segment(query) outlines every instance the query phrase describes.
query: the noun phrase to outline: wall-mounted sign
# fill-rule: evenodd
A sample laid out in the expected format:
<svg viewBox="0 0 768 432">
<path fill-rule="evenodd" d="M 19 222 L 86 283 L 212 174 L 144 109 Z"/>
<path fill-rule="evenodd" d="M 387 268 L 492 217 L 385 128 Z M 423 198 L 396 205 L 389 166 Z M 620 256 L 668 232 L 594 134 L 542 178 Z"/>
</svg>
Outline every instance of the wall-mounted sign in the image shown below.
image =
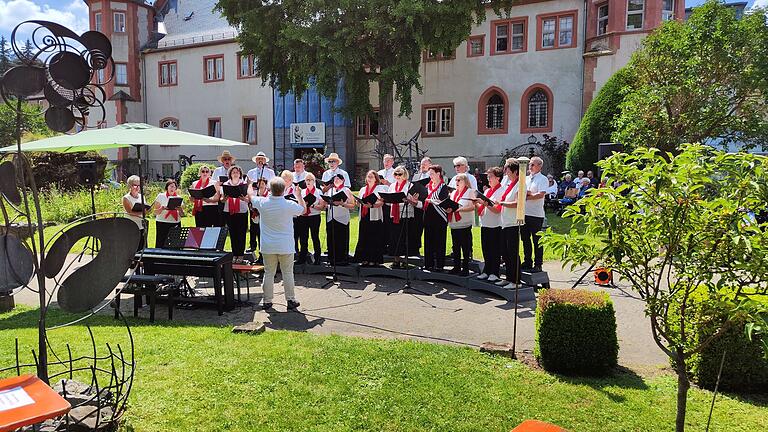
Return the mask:
<svg viewBox="0 0 768 432">
<path fill-rule="evenodd" d="M 290 143 L 296 145 L 308 145 L 325 144 L 325 122 L 318 122 L 316 123 L 290 123 Z"/>
</svg>

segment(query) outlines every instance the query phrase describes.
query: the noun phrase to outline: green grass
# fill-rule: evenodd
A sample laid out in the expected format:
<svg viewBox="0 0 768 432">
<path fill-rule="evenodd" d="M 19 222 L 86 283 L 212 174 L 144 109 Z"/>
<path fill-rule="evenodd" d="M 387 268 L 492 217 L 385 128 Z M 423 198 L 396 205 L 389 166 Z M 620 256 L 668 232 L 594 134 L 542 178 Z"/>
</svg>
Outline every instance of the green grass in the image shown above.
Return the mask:
<svg viewBox="0 0 768 432">
<path fill-rule="evenodd" d="M 231 334 L 229 328 L 196 326 L 175 321 L 151 325 L 144 321 L 130 320 L 136 343 L 137 371 L 123 430 L 140 431 L 391 431 L 508 431 L 527 418 L 546 420 L 578 432 L 639 431 L 672 430 L 675 416 L 675 379 L 669 375 L 646 379 L 629 372 L 606 378 L 578 378 L 550 375 L 509 359 L 483 354 L 473 349 L 409 341 L 375 340 L 337 336 L 318 336 L 299 332 L 273 331 L 257 336 Z M 713 420 L 713 431 L 746 432 L 768 430 L 767 402 L 719 394 Z M 36 345 L 36 310 L 23 309 L 0 315 L 0 366 L 13 364 L 13 341 L 17 336 L 26 355 Z M 49 340 L 59 350 L 69 341 L 76 355 L 90 352 L 86 328 L 76 326 L 49 332 Z M 694 389 L 689 394 L 688 430 L 704 431 L 711 393 Z M 89 318 L 99 347 L 125 339 L 125 329 L 108 316 Z M 53 310 L 49 315 L 54 322 L 67 318 Z"/>
<path fill-rule="evenodd" d="M 571 225 L 570 220 L 558 216 L 550 212 L 547 216 L 547 220 L 550 226 L 555 232 L 562 233 L 569 232 Z M 358 240 L 359 217 L 358 213 L 353 213 L 350 224 L 350 253 L 354 253 Z M 480 239 L 480 227 L 472 227 L 473 239 L 473 256 L 477 259 L 482 259 L 482 251 Z M 150 230 L 148 242 L 150 247 L 154 247 L 155 243 L 155 222 L 154 218 L 149 218 Z M 61 225 L 46 228 L 44 234 L 46 239 L 50 239 L 52 235 L 62 227 Z M 326 244 L 325 215 L 322 215 L 323 220 L 320 232 L 320 237 L 325 249 Z M 544 255 L 544 260 L 556 260 L 560 258 L 551 251 L 545 248 Z M 194 218 L 190 216 L 182 217 L 182 226 L 194 226 Z M 81 251 L 85 244 L 85 240 L 82 240 L 75 245 L 72 252 L 77 253 Z M 452 242 L 450 232 L 447 233 L 447 244 L 446 251 L 450 254 Z M 225 248 L 227 250 L 231 250 L 230 241 L 228 237 Z M 310 251 L 312 246 L 310 239 Z"/>
</svg>

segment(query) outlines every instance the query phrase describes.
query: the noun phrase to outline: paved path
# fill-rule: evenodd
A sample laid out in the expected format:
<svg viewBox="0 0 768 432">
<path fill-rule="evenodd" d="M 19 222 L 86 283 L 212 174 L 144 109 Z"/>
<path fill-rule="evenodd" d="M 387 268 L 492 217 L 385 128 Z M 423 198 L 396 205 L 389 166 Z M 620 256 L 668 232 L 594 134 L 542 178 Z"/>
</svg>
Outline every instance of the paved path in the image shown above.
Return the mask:
<svg viewBox="0 0 768 432">
<path fill-rule="evenodd" d="M 359 284 L 343 283 L 338 287 L 320 288 L 326 282 L 322 276 L 296 275 L 297 296 L 301 304 L 300 313 L 286 312 L 281 282 L 275 285 L 275 312 L 267 313 L 257 307 L 243 306 L 219 317 L 213 309 L 175 310 L 175 320 L 208 325 L 228 325 L 239 324 L 256 319 L 265 322 L 268 328 L 304 331 L 320 334 L 339 334 L 379 338 L 406 338 L 434 342 L 478 346 L 484 342 L 511 343 L 513 330 L 513 305 L 490 294 L 486 295 L 447 284 L 435 284 L 418 281 L 412 287 L 425 293 L 401 293 L 402 280 L 375 277 Z M 643 312 L 643 303 L 624 285 L 618 289 L 608 289 L 616 310 L 621 364 L 630 367 L 666 366 L 666 357 L 653 342 L 648 321 Z M 534 345 L 534 302 L 519 305 L 517 349 L 532 352 Z M 559 262 L 546 262 L 544 268 L 550 275 L 552 288 L 569 288 L 584 269 L 573 272 L 562 269 Z M 37 305 L 37 295 L 28 291 L 16 295 L 16 303 Z M 260 283 L 255 287 L 252 281 L 251 300 L 258 304 L 261 298 Z M 156 320 L 166 319 L 166 310 L 161 304 L 156 311 Z M 132 301 L 122 301 L 125 314 L 132 314 Z M 148 307 L 139 311 L 142 317 L 148 317 Z M 586 289 L 598 289 L 593 286 L 584 284 Z M 112 312 L 108 307 L 104 313 Z M 585 280 L 592 280 L 591 274 Z"/>
</svg>

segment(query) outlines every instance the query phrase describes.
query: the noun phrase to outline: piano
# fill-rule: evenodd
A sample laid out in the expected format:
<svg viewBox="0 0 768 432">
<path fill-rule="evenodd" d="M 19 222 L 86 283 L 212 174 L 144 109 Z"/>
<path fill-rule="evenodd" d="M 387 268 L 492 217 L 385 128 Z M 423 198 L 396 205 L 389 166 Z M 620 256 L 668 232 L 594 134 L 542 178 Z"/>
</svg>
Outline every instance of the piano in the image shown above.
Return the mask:
<svg viewBox="0 0 768 432">
<path fill-rule="evenodd" d="M 234 288 L 232 266 L 233 254 L 229 252 L 210 250 L 191 250 L 175 249 L 147 248 L 136 253 L 135 258 L 143 264 L 143 274 L 154 275 L 156 274 L 207 277 L 213 278 L 214 284 L 214 300 L 219 315 L 234 308 Z M 211 303 L 211 299 L 207 295 L 198 297 L 184 297 L 183 301 L 193 303 Z"/>
</svg>

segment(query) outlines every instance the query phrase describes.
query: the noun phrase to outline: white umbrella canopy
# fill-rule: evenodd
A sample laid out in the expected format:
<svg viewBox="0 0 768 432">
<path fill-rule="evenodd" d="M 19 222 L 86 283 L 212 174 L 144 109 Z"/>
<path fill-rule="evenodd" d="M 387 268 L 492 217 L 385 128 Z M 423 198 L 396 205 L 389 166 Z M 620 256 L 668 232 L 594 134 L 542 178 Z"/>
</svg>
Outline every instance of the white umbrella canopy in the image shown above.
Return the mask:
<svg viewBox="0 0 768 432">
<path fill-rule="evenodd" d="M 25 152 L 31 152 L 50 151 L 67 153 L 125 147 L 182 145 L 187 146 L 249 146 L 244 143 L 215 137 L 157 127 L 142 123 L 126 123 L 109 128 L 88 130 L 72 135 L 61 135 L 21 144 L 21 150 Z M 0 148 L 0 151 L 5 153 L 17 151 L 17 145 Z"/>
</svg>

